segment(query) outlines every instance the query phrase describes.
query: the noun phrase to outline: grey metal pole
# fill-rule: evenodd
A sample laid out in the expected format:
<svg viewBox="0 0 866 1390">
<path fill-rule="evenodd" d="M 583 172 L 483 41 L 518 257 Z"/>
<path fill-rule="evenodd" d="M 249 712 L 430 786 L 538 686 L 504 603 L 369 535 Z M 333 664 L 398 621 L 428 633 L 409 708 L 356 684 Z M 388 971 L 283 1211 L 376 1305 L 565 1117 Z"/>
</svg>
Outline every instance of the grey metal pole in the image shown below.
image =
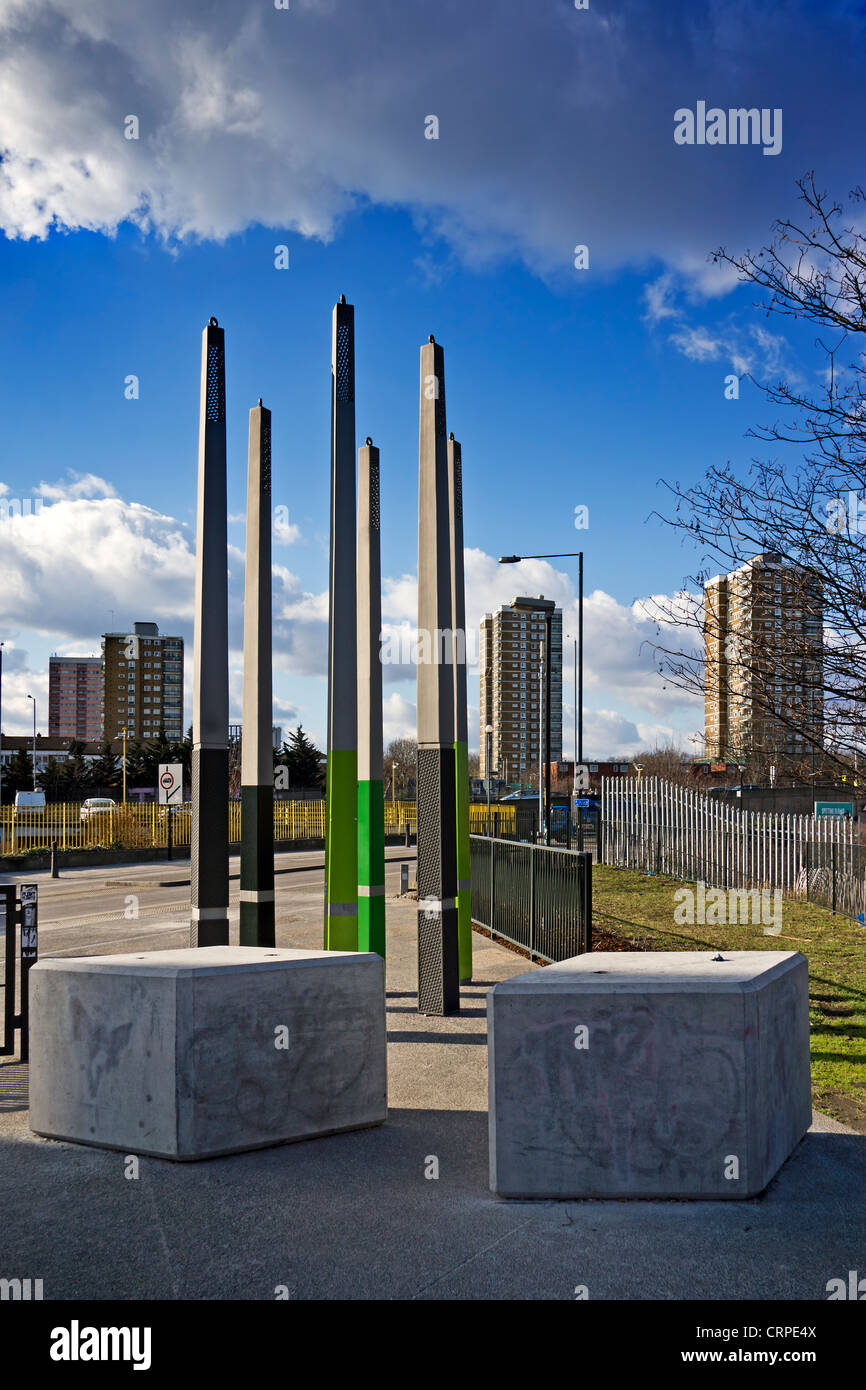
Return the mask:
<svg viewBox="0 0 866 1390">
<path fill-rule="evenodd" d="M 37 719 L 36 698 L 31 695 L 26 696 L 33 701 L 33 739 L 32 762 L 32 776 L 33 790 L 37 791 L 37 755 L 36 757 Z"/>
<path fill-rule="evenodd" d="M 576 694 L 577 744 L 576 765 L 583 763 L 583 565 L 584 559 L 583 552 L 579 552 L 578 606 L 578 639 L 579 659 L 576 654 Z M 584 822 L 583 809 L 578 807 L 578 850 L 584 851 Z"/>
<path fill-rule="evenodd" d="M 546 637 L 541 639 L 539 670 L 539 805 L 538 831 L 539 837 L 544 843 L 545 820 L 544 803 L 544 776 L 545 748 L 544 744 L 545 726 L 544 708 L 545 704 L 545 663 L 547 658 L 546 645 Z"/>
<path fill-rule="evenodd" d="M 274 855 L 274 796 L 272 719 L 271 446 L 271 413 L 260 400 L 250 412 L 249 422 L 242 721 L 241 782 L 242 833 L 240 863 L 239 943 L 243 946 L 275 946 Z"/>
<path fill-rule="evenodd" d="M 325 868 L 324 947 L 337 951 L 358 950 L 357 697 L 355 405 L 354 307 L 342 296 L 333 309 L 331 385 L 331 473 L 327 781 Z"/>
<path fill-rule="evenodd" d="M 192 821 L 191 836 L 191 946 L 229 945 L 228 888 L 228 624 L 225 363 L 224 331 L 212 317 L 202 336 L 202 352 L 199 441 L 194 628 L 193 735 L 191 766 Z"/>
<path fill-rule="evenodd" d="M 579 653 L 577 706 L 578 712 L 578 732 L 577 753 L 578 761 L 582 763 L 583 759 L 583 674 L 584 658 L 583 635 L 583 615 L 584 559 L 583 552 L 579 552 L 579 583 L 578 644 Z"/>
<path fill-rule="evenodd" d="M 487 803 L 486 826 L 486 832 L 489 838 L 491 831 L 491 765 L 492 743 L 492 734 L 489 728 L 485 730 L 486 747 L 486 781 Z"/>
<path fill-rule="evenodd" d="M 431 661 L 419 660 L 417 668 L 418 787 L 417 881 L 418 885 L 418 1005 L 420 1013 L 443 1016 L 459 1010 L 459 989 L 454 698 L 453 676 L 448 663 L 441 660 L 440 638 L 453 629 L 450 520 L 443 348 L 431 336 L 420 352 L 418 617 L 419 640 L 427 642 Z"/>
<path fill-rule="evenodd" d="M 0 815 L 2 815 L 2 773 L 3 769 L 2 748 L 2 659 L 4 642 L 0 642 Z M 3 839 L 2 830 L 0 830 L 0 851 L 3 847 Z"/>
</svg>

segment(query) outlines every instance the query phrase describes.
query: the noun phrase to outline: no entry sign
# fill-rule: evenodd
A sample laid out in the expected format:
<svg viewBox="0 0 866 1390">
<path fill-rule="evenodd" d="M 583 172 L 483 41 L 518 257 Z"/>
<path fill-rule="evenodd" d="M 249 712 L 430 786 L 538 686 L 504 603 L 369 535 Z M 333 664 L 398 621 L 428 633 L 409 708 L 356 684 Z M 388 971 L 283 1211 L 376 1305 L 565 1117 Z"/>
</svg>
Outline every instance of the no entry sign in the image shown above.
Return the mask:
<svg viewBox="0 0 866 1390">
<path fill-rule="evenodd" d="M 172 764 L 160 764 L 158 774 L 158 791 L 159 803 L 165 805 L 178 804 L 182 803 L 182 765 L 178 763 Z"/>
</svg>

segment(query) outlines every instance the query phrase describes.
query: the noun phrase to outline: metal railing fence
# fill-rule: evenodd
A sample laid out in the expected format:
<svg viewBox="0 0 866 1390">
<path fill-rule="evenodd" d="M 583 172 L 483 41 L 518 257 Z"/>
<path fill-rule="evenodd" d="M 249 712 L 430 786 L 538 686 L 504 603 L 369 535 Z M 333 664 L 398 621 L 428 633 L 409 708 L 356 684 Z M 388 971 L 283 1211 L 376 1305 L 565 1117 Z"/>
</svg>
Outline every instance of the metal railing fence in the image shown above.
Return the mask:
<svg viewBox="0 0 866 1390">
<path fill-rule="evenodd" d="M 526 949 L 533 957 L 548 963 L 566 959 L 592 949 L 592 854 L 477 835 L 471 835 L 472 918 L 494 936 Z"/>
<path fill-rule="evenodd" d="M 686 787 L 655 778 L 603 778 L 597 861 L 603 864 L 655 873 L 726 889 L 777 889 L 788 896 L 802 898 L 852 917 L 860 917 L 866 909 L 866 847 L 859 838 L 859 827 L 854 821 L 797 814 L 746 811 Z"/>
<path fill-rule="evenodd" d="M 155 803 L 129 803 L 83 813 L 83 803 L 50 803 L 42 808 L 24 808 L 16 811 L 13 805 L 0 806 L 0 853 L 5 855 L 38 850 L 49 850 L 54 842 L 60 850 L 118 847 L 129 848 L 167 848 L 169 813 L 172 825 L 172 841 L 175 846 L 189 845 L 191 830 L 191 804 L 186 803 L 169 811 Z M 296 841 L 325 838 L 326 801 L 298 801 L 274 799 L 274 833 L 276 841 Z M 387 802 L 384 808 L 384 828 L 386 834 L 402 833 L 408 824 L 412 834 L 417 832 L 416 802 Z M 228 802 L 230 843 L 239 843 L 241 838 L 241 801 L 232 799 Z"/>
</svg>

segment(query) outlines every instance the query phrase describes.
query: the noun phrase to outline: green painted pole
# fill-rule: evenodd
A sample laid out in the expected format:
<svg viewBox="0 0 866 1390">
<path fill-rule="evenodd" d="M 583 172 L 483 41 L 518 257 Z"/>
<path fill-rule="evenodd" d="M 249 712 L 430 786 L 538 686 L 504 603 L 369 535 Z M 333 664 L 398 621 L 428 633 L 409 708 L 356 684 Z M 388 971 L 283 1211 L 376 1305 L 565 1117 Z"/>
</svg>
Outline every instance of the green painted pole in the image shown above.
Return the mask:
<svg viewBox="0 0 866 1390">
<path fill-rule="evenodd" d="M 333 311 L 332 328 L 331 493 L 327 787 L 325 867 L 324 949 L 347 951 L 358 950 L 358 822 L 356 567 L 354 354 L 354 311 L 343 295 Z"/>
<path fill-rule="evenodd" d="M 468 983 L 472 977 L 472 936 L 469 816 L 468 730 L 465 622 L 465 587 L 463 541 L 462 451 L 452 432 L 449 436 L 447 448 L 451 555 L 451 584 L 454 609 L 452 625 L 453 629 L 451 645 L 454 669 L 456 818 L 458 950 L 460 983 Z"/>
<path fill-rule="evenodd" d="M 358 453 L 357 596 L 358 726 L 358 950 L 378 953 L 384 959 L 386 954 L 382 675 L 380 648 L 381 626 L 380 498 L 379 452 L 369 437 Z"/>
</svg>

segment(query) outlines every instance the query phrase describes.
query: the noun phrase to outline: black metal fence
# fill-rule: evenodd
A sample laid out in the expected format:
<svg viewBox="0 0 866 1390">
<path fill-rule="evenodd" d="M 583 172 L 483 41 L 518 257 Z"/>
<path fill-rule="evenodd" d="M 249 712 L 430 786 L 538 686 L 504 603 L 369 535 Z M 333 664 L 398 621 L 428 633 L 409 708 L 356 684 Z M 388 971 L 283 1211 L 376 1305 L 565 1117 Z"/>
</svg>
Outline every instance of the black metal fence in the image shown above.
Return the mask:
<svg viewBox="0 0 866 1390">
<path fill-rule="evenodd" d="M 531 956 L 547 963 L 563 960 L 592 950 L 592 854 L 475 835 L 471 839 L 472 919 L 498 937 L 527 950 Z"/>
</svg>

